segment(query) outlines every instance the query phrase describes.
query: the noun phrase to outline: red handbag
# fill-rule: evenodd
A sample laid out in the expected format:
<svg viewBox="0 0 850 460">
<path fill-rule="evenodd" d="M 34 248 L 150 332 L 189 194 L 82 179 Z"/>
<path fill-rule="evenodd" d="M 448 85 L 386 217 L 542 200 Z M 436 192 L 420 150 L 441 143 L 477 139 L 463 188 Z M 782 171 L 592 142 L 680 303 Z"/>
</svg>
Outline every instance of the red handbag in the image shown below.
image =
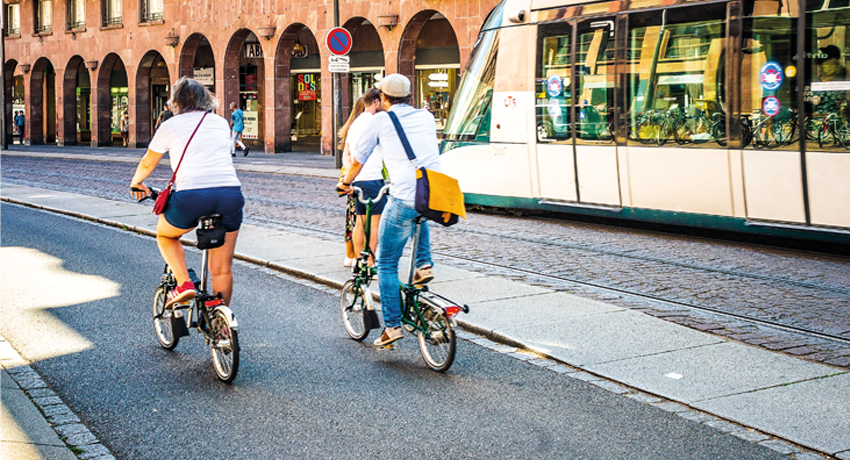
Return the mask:
<svg viewBox="0 0 850 460">
<path fill-rule="evenodd" d="M 173 187 L 174 182 L 178 171 L 189 145 L 204 119 L 208 113 L 204 113 L 199 123 L 188 140 L 177 166 L 168 184 L 158 195 L 153 208 L 153 212 L 156 216 L 162 214 L 166 209 Z"/>
</svg>

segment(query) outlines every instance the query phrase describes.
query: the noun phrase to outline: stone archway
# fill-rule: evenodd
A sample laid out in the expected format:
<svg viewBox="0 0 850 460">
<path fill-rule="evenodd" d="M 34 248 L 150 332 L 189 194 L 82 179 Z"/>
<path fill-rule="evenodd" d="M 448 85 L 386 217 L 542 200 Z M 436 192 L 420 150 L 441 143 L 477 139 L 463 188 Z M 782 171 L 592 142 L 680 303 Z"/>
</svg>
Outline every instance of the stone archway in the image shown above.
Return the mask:
<svg viewBox="0 0 850 460">
<path fill-rule="evenodd" d="M 92 118 L 92 136 L 91 143 L 93 147 L 113 145 L 113 135 L 120 117 L 120 113 L 129 108 L 129 84 L 124 64 L 121 58 L 116 53 L 109 53 L 103 60 L 97 72 L 96 82 L 92 89 L 94 95 L 91 106 Z M 131 130 L 135 120 L 131 119 Z M 117 93 L 114 89 L 118 89 Z"/>
<path fill-rule="evenodd" d="M 77 88 L 80 83 L 79 78 L 80 74 L 84 73 L 85 94 L 80 93 L 80 99 L 86 105 L 83 109 L 84 119 L 80 120 L 82 124 L 81 128 L 89 128 L 85 130 L 90 134 L 90 121 L 88 117 L 90 113 L 89 98 L 90 83 L 89 72 L 82 57 L 77 55 L 70 58 L 65 68 L 62 87 L 62 104 L 59 110 L 58 145 L 75 145 L 79 142 L 86 142 L 91 138 L 82 138 L 78 140 L 78 98 Z"/>
<path fill-rule="evenodd" d="M 55 72 L 52 64 L 46 57 L 40 57 L 33 65 L 30 76 L 30 95 L 28 105 L 30 109 L 28 115 L 30 124 L 29 129 L 30 145 L 37 145 L 56 142 L 56 97 Z"/>
<path fill-rule="evenodd" d="M 145 147 L 149 144 L 153 134 L 155 122 L 161 111 L 170 91 L 170 76 L 167 65 L 159 52 L 152 50 L 146 53 L 141 60 L 137 69 L 135 87 L 135 106 L 130 109 L 135 112 L 130 118 L 135 121 L 135 127 L 130 136 L 130 144 L 131 148 Z"/>
<path fill-rule="evenodd" d="M 233 34 L 226 48 L 224 59 L 224 69 L 223 88 L 221 100 L 225 118 L 229 118 L 230 114 L 229 105 L 234 102 L 243 110 L 245 126 L 242 139 L 247 145 L 260 146 L 264 145 L 265 111 L 264 97 L 265 93 L 265 71 L 264 56 L 262 45 L 256 35 L 248 29 L 241 29 Z"/>
<path fill-rule="evenodd" d="M 405 28 L 399 48 L 398 63 L 398 72 L 410 78 L 412 85 L 413 105 L 417 107 L 426 107 L 434 113 L 439 130 L 446 119 L 450 102 L 453 102 L 453 98 L 460 74 L 460 55 L 457 36 L 450 22 L 441 14 L 434 10 L 424 10 L 413 16 Z"/>
<path fill-rule="evenodd" d="M 313 70 L 316 75 L 321 75 L 321 55 L 318 45 L 313 34 L 305 24 L 296 23 L 287 27 L 281 35 L 275 55 L 274 68 L 274 114 L 275 126 L 273 143 L 275 151 L 284 152 L 292 151 L 293 133 L 292 127 L 296 124 L 298 91 L 297 87 L 293 88 L 293 76 L 299 71 Z M 316 101 L 314 110 L 321 110 Z M 317 86 L 313 90 L 318 94 L 320 90 Z"/>
<path fill-rule="evenodd" d="M 351 72 L 342 75 L 342 82 L 343 120 L 346 120 L 354 101 L 369 87 L 373 86 L 376 80 L 375 74 L 383 74 L 385 66 L 383 46 L 377 30 L 371 22 L 362 17 L 355 17 L 348 20 L 343 26 L 351 33 L 353 45 L 349 55 Z"/>
<path fill-rule="evenodd" d="M 196 78 L 215 93 L 215 59 L 213 51 L 209 41 L 203 34 L 197 33 L 193 33 L 185 42 L 181 50 L 178 67 L 178 77 L 183 77 Z M 195 68 L 203 68 L 206 74 L 195 76 Z"/>
</svg>

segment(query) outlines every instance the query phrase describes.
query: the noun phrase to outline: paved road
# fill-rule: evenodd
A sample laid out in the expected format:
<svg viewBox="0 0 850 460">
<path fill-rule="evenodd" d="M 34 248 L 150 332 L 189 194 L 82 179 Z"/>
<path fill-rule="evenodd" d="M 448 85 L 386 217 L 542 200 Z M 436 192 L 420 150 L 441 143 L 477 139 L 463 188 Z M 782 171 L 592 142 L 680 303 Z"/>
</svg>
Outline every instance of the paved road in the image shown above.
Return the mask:
<svg viewBox="0 0 850 460">
<path fill-rule="evenodd" d="M 433 244 L 439 262 L 580 295 L 639 310 L 675 322 L 754 345 L 837 366 L 850 367 L 850 342 L 825 339 L 742 321 L 733 315 L 752 317 L 765 322 L 800 327 L 850 340 L 850 258 L 810 253 L 536 217 L 514 217 L 472 213 L 468 221 L 446 230 L 434 227 Z M 305 176 L 240 172 L 246 197 L 249 220 L 254 224 L 281 228 L 330 239 L 338 239 L 342 209 L 340 200 L 329 192 L 334 180 Z M 126 180 L 135 168 L 131 164 L 8 157 L 3 158 L 3 180 L 48 188 L 69 190 L 126 201 Z M 153 176 L 152 183 L 165 183 L 171 174 L 161 166 Z M 696 305 L 734 316 L 702 312 L 683 305 Z"/>
<path fill-rule="evenodd" d="M 279 275 L 241 263 L 236 266 L 237 290 L 234 307 L 239 319 L 243 352 L 240 373 L 233 386 L 220 384 L 213 375 L 207 350 L 196 335 L 183 339 L 174 353 L 161 350 L 152 335 L 148 303 L 162 266 L 152 238 L 11 205 L 2 204 L 2 253 L 5 267 L 0 331 L 106 446 L 120 459 L 202 458 L 440 458 L 781 459 L 780 454 L 647 405 L 461 340 L 457 360 L 446 376 L 425 369 L 412 339 L 405 340 L 397 351 L 379 351 L 347 339 L 338 321 L 336 293 L 294 282 Z M 198 253 L 190 252 L 190 263 L 198 264 Z"/>
</svg>

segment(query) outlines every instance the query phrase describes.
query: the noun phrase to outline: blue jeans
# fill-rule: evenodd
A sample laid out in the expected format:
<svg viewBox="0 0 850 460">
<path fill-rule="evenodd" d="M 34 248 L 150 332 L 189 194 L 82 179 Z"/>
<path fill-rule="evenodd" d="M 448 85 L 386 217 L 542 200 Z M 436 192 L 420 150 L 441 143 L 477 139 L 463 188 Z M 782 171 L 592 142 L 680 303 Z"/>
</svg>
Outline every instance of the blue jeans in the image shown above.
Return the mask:
<svg viewBox="0 0 850 460">
<path fill-rule="evenodd" d="M 378 273 L 382 310 L 385 327 L 395 327 L 401 325 L 401 309 L 402 305 L 398 274 L 399 264 L 406 243 L 413 235 L 415 228 L 414 220 L 419 214 L 414 208 L 390 196 L 381 218 L 379 229 Z M 427 222 L 423 222 L 420 227 L 420 236 L 416 255 L 415 268 L 432 265 L 429 228 Z"/>
</svg>

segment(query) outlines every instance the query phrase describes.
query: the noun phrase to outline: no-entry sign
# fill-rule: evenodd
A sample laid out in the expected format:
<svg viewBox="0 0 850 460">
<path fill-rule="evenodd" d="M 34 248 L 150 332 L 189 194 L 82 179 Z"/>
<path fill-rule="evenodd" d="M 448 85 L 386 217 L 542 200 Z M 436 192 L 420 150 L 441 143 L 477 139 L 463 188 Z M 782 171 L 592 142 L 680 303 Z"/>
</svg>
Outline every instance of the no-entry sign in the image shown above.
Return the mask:
<svg viewBox="0 0 850 460">
<path fill-rule="evenodd" d="M 344 28 L 340 27 L 337 27 L 330 30 L 326 39 L 326 45 L 331 54 L 341 56 L 348 54 L 352 46 L 352 38 L 350 33 Z"/>
</svg>

